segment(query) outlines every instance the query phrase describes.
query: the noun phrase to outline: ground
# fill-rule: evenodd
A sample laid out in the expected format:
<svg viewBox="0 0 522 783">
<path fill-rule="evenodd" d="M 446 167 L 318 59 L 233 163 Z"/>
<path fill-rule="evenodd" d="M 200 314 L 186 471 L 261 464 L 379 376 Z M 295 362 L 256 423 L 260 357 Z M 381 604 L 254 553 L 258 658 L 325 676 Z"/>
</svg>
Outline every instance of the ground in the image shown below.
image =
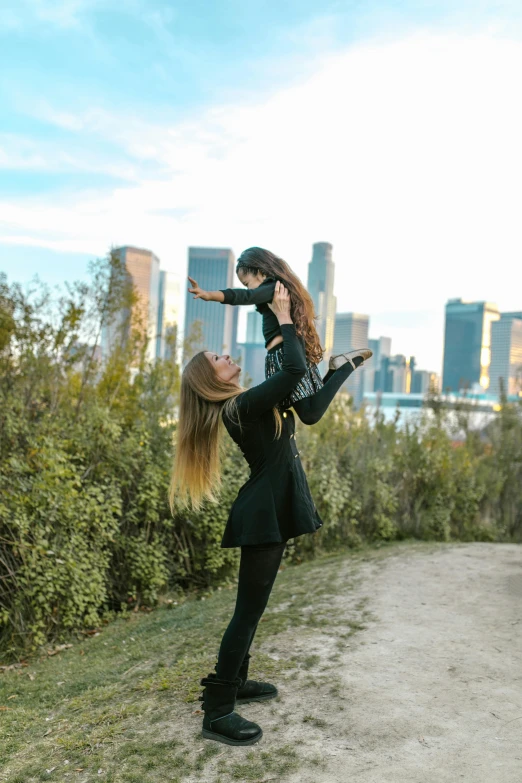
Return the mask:
<svg viewBox="0 0 522 783">
<path fill-rule="evenodd" d="M 230 783 L 234 781 L 302 783 L 456 783 L 521 783 L 522 772 L 522 547 L 508 544 L 406 544 L 336 556 L 282 569 L 252 650 L 252 677 L 277 683 L 281 695 L 274 701 L 240 706 L 240 713 L 262 725 L 264 735 L 258 746 L 234 748 L 202 739 L 198 679 L 212 669 L 218 642 L 233 606 L 234 590 L 220 590 L 201 599 L 167 604 L 149 614 L 128 617 L 101 629 L 99 635 L 26 666 L 5 671 L 0 677 L 1 734 L 0 779 L 4 783 L 34 783 L 42 780 L 123 783 Z"/>
</svg>

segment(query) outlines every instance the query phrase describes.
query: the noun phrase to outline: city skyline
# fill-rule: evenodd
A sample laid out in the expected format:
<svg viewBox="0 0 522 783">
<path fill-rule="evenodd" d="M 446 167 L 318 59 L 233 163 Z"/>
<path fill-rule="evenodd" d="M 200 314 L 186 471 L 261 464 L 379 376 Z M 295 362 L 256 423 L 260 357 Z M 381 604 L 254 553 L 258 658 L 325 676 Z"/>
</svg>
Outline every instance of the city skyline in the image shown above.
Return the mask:
<svg viewBox="0 0 522 783">
<path fill-rule="evenodd" d="M 311 243 L 326 237 L 343 263 L 336 267 L 338 310 L 371 313 L 375 334 L 391 334 L 397 352 L 414 354 L 422 366 L 440 369 L 445 300 L 459 295 L 474 301 L 492 299 L 502 311 L 516 310 L 521 277 L 522 239 L 518 226 L 522 200 L 519 183 L 522 178 L 522 110 L 512 96 L 518 93 L 518 74 L 522 69 L 522 9 L 511 2 L 473 4 L 468 0 L 392 3 L 289 3 L 244 4 L 235 16 L 218 0 L 203 19 L 190 4 L 174 12 L 158 0 L 116 5 L 110 0 L 23 0 L 2 3 L 0 170 L 0 267 L 13 279 L 26 279 L 38 271 L 52 283 L 85 275 L 88 260 L 122 244 L 154 248 L 165 269 L 184 279 L 186 246 L 232 246 L 236 253 L 251 245 L 264 246 L 286 259 L 305 283 Z"/>
<path fill-rule="evenodd" d="M 449 299 L 445 308 L 444 347 L 442 377 L 434 370 L 421 368 L 413 354 L 391 354 L 391 337 L 371 338 L 369 332 L 370 315 L 334 312 L 336 300 L 332 293 L 335 268 L 330 242 L 313 243 L 307 288 L 320 312 L 317 324 L 322 346 L 329 331 L 331 348 L 321 365 L 322 375 L 326 372 L 329 355 L 360 347 L 371 347 L 374 353 L 373 360 L 344 386 L 358 408 L 365 394 L 380 393 L 423 394 L 429 391 L 486 393 L 498 396 L 503 389 L 510 396 L 522 393 L 522 310 L 500 313 L 497 305 L 487 302 L 471 302 L 460 299 Z M 199 321 L 201 334 L 190 350 L 205 348 L 215 351 L 228 353 L 242 363 L 245 373 L 255 384 L 263 381 L 263 340 L 260 315 L 250 308 L 223 306 L 196 299 L 186 290 L 184 328 L 180 333 L 180 291 L 177 280 L 160 267 L 159 258 L 150 250 L 126 246 L 113 251 L 125 264 L 138 292 L 138 312 L 148 325 L 149 341 L 147 352 L 149 359 L 166 357 L 167 338 L 194 337 L 193 326 Z M 235 257 L 231 248 L 189 247 L 188 252 L 188 272 L 202 288 L 209 290 L 234 287 Z M 239 311 L 246 310 L 246 335 L 243 340 L 238 331 Z M 110 350 L 112 328 L 104 327 L 103 352 Z"/>
</svg>

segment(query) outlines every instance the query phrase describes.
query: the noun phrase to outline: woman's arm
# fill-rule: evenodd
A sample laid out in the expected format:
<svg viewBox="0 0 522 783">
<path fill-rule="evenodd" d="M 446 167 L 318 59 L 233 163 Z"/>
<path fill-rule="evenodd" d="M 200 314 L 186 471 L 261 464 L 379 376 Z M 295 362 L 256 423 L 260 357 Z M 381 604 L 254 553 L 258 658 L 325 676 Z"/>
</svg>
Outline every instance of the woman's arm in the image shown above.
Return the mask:
<svg viewBox="0 0 522 783">
<path fill-rule="evenodd" d="M 305 374 L 307 367 L 305 350 L 302 342 L 296 333 L 295 327 L 291 320 L 290 313 L 290 298 L 285 288 L 277 281 L 271 307 L 279 321 L 283 338 L 283 360 L 282 369 L 267 380 L 253 388 L 246 391 L 238 397 L 238 406 L 241 419 L 245 421 L 255 419 L 285 399 Z"/>
</svg>

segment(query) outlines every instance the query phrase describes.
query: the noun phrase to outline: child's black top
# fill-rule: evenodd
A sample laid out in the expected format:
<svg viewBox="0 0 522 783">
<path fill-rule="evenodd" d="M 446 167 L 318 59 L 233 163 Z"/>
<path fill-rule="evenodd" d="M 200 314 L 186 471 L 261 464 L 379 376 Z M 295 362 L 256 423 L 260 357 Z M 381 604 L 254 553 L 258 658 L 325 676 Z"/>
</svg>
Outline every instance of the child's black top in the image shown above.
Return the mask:
<svg viewBox="0 0 522 783">
<path fill-rule="evenodd" d="M 266 278 L 256 289 L 232 289 L 232 288 L 221 290 L 224 295 L 224 300 L 223 304 L 238 305 L 256 305 L 256 309 L 262 314 L 262 325 L 263 335 L 265 339 L 265 347 L 271 342 L 273 338 L 281 334 L 280 326 L 276 316 L 268 306 L 268 303 L 272 302 L 274 294 L 276 279 L 272 278 Z"/>
<path fill-rule="evenodd" d="M 286 541 L 306 533 L 313 533 L 323 525 L 312 499 L 295 440 L 294 419 L 291 411 L 284 411 L 281 437 L 277 438 L 273 407 L 286 398 L 307 371 L 304 347 L 297 335 L 293 323 L 280 326 L 283 339 L 284 356 L 282 369 L 264 382 L 240 394 L 237 399 L 239 422 L 223 413 L 223 420 L 230 435 L 239 446 L 250 467 L 250 477 L 241 488 L 231 509 L 221 544 L 222 548 Z"/>
</svg>

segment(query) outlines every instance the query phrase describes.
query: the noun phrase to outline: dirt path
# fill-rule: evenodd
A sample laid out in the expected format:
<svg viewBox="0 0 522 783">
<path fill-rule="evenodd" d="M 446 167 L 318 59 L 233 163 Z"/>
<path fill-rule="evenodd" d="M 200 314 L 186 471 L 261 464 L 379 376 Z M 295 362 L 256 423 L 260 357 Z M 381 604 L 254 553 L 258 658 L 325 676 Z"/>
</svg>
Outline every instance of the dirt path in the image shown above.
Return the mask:
<svg viewBox="0 0 522 783">
<path fill-rule="evenodd" d="M 365 628 L 351 636 L 325 628 L 325 633 L 284 634 L 264 643 L 264 651 L 276 658 L 293 654 L 319 657 L 281 683 L 279 701 L 243 708 L 243 715 L 262 724 L 265 736 L 253 754 L 276 753 L 278 745 L 299 747 L 299 756 L 315 760 L 315 765 L 303 763 L 297 772 L 279 777 L 268 774 L 263 780 L 297 783 L 456 783 L 521 783 L 522 771 L 522 546 L 475 543 L 471 544 L 399 548 L 390 555 L 360 563 L 356 584 L 334 599 L 345 618 L 362 611 Z M 353 564 L 343 563 L 347 581 L 353 579 Z"/>
<path fill-rule="evenodd" d="M 323 708 L 328 727 L 319 733 L 303 726 L 307 744 L 319 746 L 328 766 L 321 772 L 298 772 L 290 781 L 357 781 L 361 783 L 442 783 L 460 780 L 476 783 L 520 783 L 522 776 L 522 546 L 475 544 L 441 547 L 429 552 L 402 551 L 396 556 L 362 565 L 359 585 L 346 601 L 368 597 L 368 606 L 373 616 L 366 629 L 356 635 L 337 661 L 343 684 L 345 711 Z M 283 699 L 286 709 L 290 706 L 287 698 Z"/>
<path fill-rule="evenodd" d="M 233 592 L 218 591 L 204 604 L 192 600 L 175 612 L 162 609 L 127 626 L 127 621 L 116 622 L 99 637 L 67 651 L 61 662 L 57 657 L 34 664 L 30 681 L 22 669 L 5 674 L 3 703 L 9 707 L 4 735 L 10 747 L 0 777 L 8 783 L 120 781 L 195 783 L 432 783 L 522 783 L 522 545 L 406 543 L 384 548 L 333 556 L 282 570 L 252 649 L 252 677 L 277 683 L 280 697 L 270 702 L 242 705 L 238 712 L 262 725 L 264 736 L 258 744 L 240 749 L 201 739 L 201 703 L 192 700 L 194 672 L 203 674 L 213 665 L 214 649 L 233 609 Z M 122 674 L 107 666 L 107 650 L 116 650 Z M 27 745 L 16 743 L 16 731 L 26 732 Z M 67 683 L 69 693 L 53 693 Z M 129 657 L 131 642 L 140 648 Z"/>
</svg>

